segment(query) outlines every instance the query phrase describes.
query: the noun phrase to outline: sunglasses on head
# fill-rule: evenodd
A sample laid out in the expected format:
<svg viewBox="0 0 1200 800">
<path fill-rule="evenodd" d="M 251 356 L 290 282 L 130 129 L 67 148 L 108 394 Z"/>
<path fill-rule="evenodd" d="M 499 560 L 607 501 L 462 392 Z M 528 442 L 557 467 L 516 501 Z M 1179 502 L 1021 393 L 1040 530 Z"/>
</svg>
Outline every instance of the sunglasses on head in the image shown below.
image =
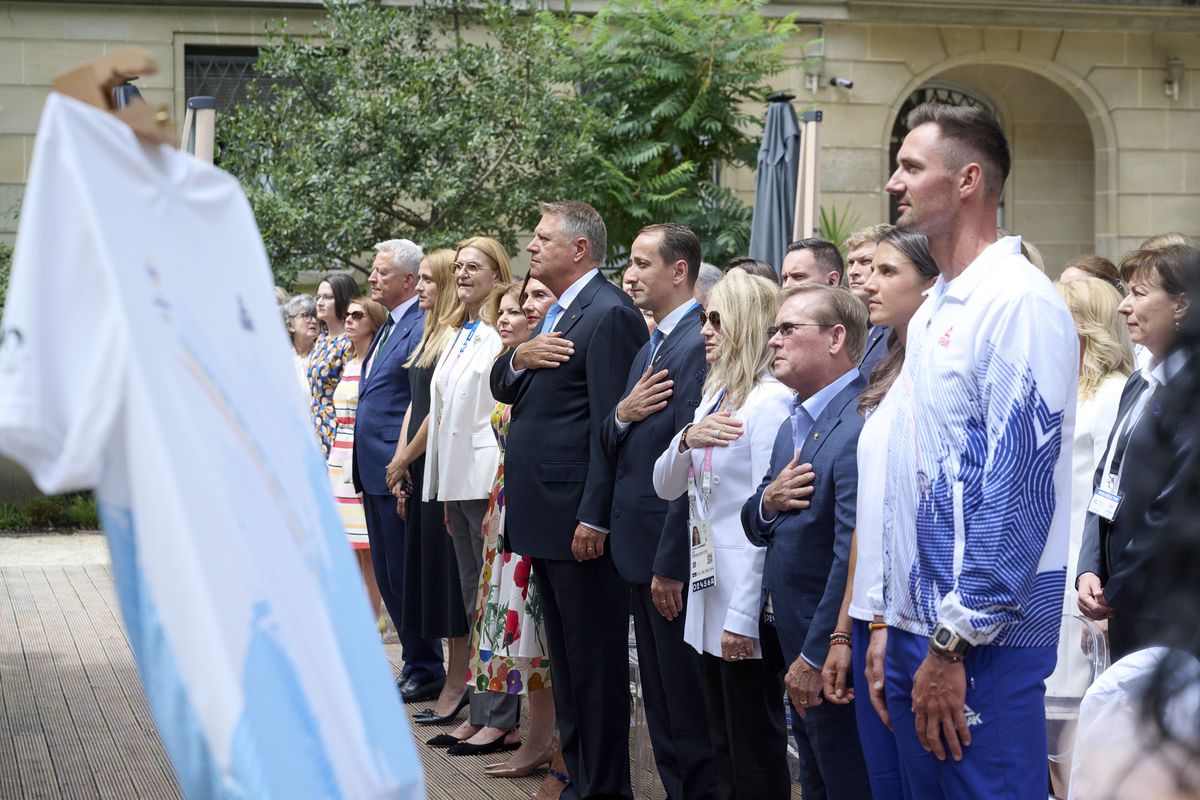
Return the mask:
<svg viewBox="0 0 1200 800">
<path fill-rule="evenodd" d="M 721 327 L 721 317 L 718 311 L 707 312 L 701 309 L 700 314 L 701 327 L 710 323 L 713 329 L 719 331 Z"/>
</svg>

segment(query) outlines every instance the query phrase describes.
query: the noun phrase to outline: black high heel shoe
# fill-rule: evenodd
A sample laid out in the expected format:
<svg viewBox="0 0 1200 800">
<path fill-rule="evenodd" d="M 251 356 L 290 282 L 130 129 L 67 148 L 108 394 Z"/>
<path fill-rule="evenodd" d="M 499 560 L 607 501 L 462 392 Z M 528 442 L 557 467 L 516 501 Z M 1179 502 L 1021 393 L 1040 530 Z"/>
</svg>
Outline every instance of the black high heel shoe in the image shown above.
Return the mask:
<svg viewBox="0 0 1200 800">
<path fill-rule="evenodd" d="M 413 722 L 419 725 L 444 725 L 454 720 L 468 704 L 470 693 L 468 689 L 463 695 L 454 710 L 445 716 L 437 716 L 432 709 L 427 709 L 417 713 L 412 718 Z"/>
</svg>

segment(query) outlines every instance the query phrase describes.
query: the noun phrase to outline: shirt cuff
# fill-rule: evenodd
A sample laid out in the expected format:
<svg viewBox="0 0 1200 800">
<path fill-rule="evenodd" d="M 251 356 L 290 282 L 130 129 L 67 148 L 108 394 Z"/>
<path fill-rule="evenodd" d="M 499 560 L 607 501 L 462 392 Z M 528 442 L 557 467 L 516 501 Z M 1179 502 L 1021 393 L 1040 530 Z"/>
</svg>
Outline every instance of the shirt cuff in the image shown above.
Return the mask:
<svg viewBox="0 0 1200 800">
<path fill-rule="evenodd" d="M 625 422 L 621 421 L 614 410 L 614 419 L 616 427 L 618 432 L 623 433 L 628 430 L 632 423 L 630 422 Z"/>
<path fill-rule="evenodd" d="M 523 374 L 527 370 L 517 370 L 512 366 L 512 362 L 510 359 L 509 366 L 510 377 L 518 377 Z"/>
<path fill-rule="evenodd" d="M 801 658 L 811 667 L 815 669 L 820 673 L 823 669 L 823 665 L 818 665 L 802 653 L 801 654 Z"/>
<path fill-rule="evenodd" d="M 586 525 L 588 527 L 603 533 L 607 535 L 610 531 L 608 528 L 602 527 L 586 521 L 580 521 L 580 524 Z"/>
<path fill-rule="evenodd" d="M 763 525 L 771 525 L 778 516 L 778 514 L 774 515 L 768 519 L 764 514 L 763 509 L 762 500 L 761 497 L 758 509 L 758 514 L 759 522 Z"/>
</svg>

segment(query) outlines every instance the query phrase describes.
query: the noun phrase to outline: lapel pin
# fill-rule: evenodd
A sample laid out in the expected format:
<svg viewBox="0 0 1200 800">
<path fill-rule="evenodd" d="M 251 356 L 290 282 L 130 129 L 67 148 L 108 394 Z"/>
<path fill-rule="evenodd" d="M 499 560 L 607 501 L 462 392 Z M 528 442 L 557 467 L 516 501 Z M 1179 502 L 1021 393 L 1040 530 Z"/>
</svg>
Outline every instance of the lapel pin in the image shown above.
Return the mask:
<svg viewBox="0 0 1200 800">
<path fill-rule="evenodd" d="M 811 438 L 815 441 L 819 439 L 820 437 L 820 432 L 814 432 Z"/>
</svg>

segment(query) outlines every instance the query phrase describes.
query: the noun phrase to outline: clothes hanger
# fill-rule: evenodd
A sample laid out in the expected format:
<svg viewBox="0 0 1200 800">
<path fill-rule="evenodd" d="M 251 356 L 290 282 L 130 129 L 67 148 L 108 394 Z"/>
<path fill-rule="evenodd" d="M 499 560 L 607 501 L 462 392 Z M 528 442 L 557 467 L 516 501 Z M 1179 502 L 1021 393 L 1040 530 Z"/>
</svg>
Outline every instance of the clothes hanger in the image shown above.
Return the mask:
<svg viewBox="0 0 1200 800">
<path fill-rule="evenodd" d="M 56 90 L 77 100 L 109 112 L 130 126 L 138 136 L 151 142 L 174 145 L 175 133 L 166 107 L 155 110 L 139 95 L 132 97 L 124 107 L 117 107 L 113 94 L 115 88 L 133 78 L 157 73 L 159 64 L 147 50 L 135 47 L 126 47 L 84 62 L 56 74 L 53 79 Z"/>
</svg>

